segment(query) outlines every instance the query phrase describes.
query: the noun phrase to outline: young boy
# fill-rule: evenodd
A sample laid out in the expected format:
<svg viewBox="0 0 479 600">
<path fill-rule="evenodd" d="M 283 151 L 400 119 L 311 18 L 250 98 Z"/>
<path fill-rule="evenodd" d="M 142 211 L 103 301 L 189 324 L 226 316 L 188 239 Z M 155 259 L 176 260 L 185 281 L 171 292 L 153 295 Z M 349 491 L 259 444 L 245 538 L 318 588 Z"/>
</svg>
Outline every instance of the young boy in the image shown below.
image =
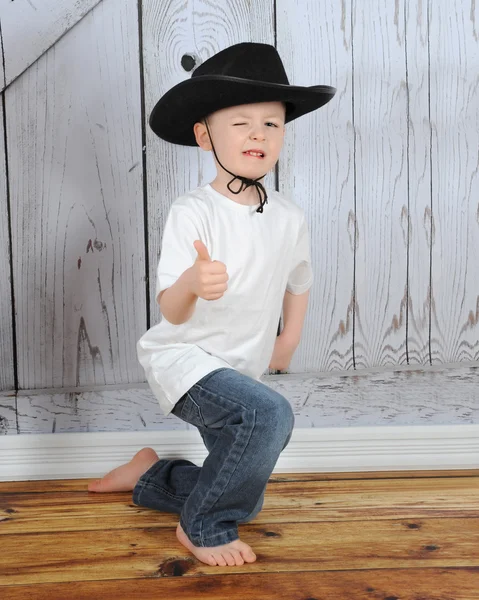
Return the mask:
<svg viewBox="0 0 479 600">
<path fill-rule="evenodd" d="M 87 486 L 91 492 L 132 491 L 134 504 L 181 515 L 176 534 L 180 542 L 205 564 L 227 566 L 255 562 L 256 556 L 250 546 L 238 539 L 238 524 L 252 520 L 262 508 L 265 488 L 279 456 L 290 440 L 295 418 L 288 400 L 259 381 L 266 368 L 286 369 L 299 341 L 313 277 L 310 262 L 308 231 L 302 208 L 273 191 L 266 191 L 260 181 L 277 163 L 283 142 L 286 123 L 327 103 L 336 91 L 329 86 L 291 87 L 275 47 L 256 43 L 242 43 L 223 50 L 197 68 L 190 79 L 175 86 L 160 99 L 150 116 L 150 126 L 161 138 L 174 143 L 195 146 L 214 153 L 217 175 L 214 181 L 178 198 L 171 207 L 163 234 L 156 290 L 163 318 L 138 341 L 138 355 L 148 381 L 165 414 L 171 413 L 197 427 L 209 452 L 202 469 L 186 460 L 160 460 L 152 448 L 144 448 L 127 463 Z M 277 338 L 277 327 L 283 307 L 285 328 Z"/>
</svg>

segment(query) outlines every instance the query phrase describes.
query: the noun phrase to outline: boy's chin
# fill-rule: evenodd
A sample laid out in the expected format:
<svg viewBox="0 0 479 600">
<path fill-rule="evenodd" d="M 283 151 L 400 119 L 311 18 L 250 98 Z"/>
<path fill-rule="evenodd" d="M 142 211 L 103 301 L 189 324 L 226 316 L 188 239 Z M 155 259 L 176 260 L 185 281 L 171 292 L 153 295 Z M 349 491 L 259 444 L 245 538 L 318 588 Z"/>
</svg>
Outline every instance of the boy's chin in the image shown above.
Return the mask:
<svg viewBox="0 0 479 600">
<path fill-rule="evenodd" d="M 267 165 L 263 168 L 256 166 L 256 168 L 244 169 L 239 169 L 234 173 L 237 175 L 250 179 L 255 179 L 262 178 L 266 175 L 267 171 Z"/>
</svg>

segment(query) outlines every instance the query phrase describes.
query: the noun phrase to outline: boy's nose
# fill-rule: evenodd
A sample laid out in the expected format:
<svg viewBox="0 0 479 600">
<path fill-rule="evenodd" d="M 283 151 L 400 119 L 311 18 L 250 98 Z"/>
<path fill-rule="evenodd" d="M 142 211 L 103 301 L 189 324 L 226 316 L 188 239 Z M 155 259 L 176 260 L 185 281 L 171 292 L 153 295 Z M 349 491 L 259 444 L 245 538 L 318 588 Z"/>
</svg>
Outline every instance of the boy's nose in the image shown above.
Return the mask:
<svg viewBox="0 0 479 600">
<path fill-rule="evenodd" d="M 255 131 L 251 133 L 250 138 L 256 140 L 264 140 L 266 136 L 263 130 L 258 129 L 258 130 Z"/>
</svg>

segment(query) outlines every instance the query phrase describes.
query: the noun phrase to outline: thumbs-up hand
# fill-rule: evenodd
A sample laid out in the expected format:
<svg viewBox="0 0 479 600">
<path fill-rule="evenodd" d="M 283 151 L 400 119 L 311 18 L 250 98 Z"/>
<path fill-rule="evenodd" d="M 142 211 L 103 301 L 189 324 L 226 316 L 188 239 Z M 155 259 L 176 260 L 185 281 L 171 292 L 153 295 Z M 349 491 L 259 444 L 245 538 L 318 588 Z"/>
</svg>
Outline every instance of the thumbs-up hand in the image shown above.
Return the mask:
<svg viewBox="0 0 479 600">
<path fill-rule="evenodd" d="M 199 240 L 194 241 L 194 246 L 196 250 L 198 255 L 196 260 L 203 260 L 212 262 L 207 249 L 203 242 Z"/>
<path fill-rule="evenodd" d="M 227 282 L 229 278 L 225 264 L 219 261 L 212 261 L 206 247 L 202 241 L 196 239 L 194 246 L 197 252 L 197 257 L 194 263 L 190 269 L 190 279 L 189 277 L 190 288 L 193 294 L 206 300 L 216 300 L 222 297 L 227 288 Z"/>
</svg>

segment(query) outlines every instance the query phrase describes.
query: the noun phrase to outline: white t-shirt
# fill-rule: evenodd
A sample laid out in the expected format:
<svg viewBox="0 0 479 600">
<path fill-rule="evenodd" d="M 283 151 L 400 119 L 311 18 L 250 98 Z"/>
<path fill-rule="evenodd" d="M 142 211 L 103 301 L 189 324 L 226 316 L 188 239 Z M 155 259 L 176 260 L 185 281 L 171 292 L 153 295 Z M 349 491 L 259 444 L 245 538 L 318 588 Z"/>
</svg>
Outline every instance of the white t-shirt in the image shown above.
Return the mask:
<svg viewBox="0 0 479 600">
<path fill-rule="evenodd" d="M 138 358 L 145 371 L 147 380 L 165 415 L 169 414 L 178 400 L 205 375 L 220 367 L 232 368 L 257 380 L 268 368 L 274 347 L 285 291 L 301 295 L 311 287 L 313 279 L 310 256 L 309 235 L 303 209 L 274 190 L 268 190 L 268 201 L 264 206 L 262 214 L 255 211 L 259 207 L 240 204 L 218 192 L 208 184 L 179 197 L 172 205 L 164 228 L 157 274 L 156 295 L 173 284 L 198 257 L 193 242 L 200 239 L 208 249 L 210 258 L 225 263 L 229 277 L 227 290 L 220 299 L 209 301 L 198 298 L 193 316 L 183 324 L 173 325 L 164 317 L 144 334 L 137 344 Z"/>
</svg>

